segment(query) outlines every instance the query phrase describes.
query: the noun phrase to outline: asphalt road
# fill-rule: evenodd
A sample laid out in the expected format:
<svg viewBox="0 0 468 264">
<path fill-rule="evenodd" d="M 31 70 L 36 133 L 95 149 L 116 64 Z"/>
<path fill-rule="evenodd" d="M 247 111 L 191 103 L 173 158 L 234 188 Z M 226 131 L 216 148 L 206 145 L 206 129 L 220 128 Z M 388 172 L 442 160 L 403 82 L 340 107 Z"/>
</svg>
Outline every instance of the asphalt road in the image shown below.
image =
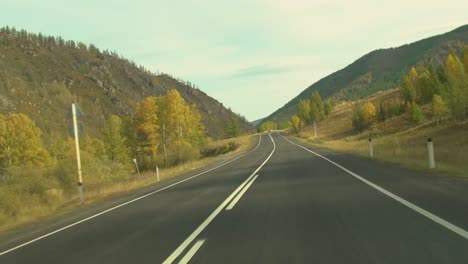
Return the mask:
<svg viewBox="0 0 468 264">
<path fill-rule="evenodd" d="M 33 237 L 24 236 L 13 243 L 0 243 L 0 263 L 235 263 L 468 263 L 468 185 L 466 181 L 450 177 L 443 177 L 406 169 L 390 164 L 316 148 L 307 149 L 276 133 L 264 134 L 257 148 L 233 161 L 195 177 L 188 175 L 169 182 L 132 198 L 130 203 L 121 205 L 125 200 L 100 211 L 109 210 L 99 215 L 93 212 L 81 217 L 84 221 L 76 223 L 78 219 L 63 223 L 54 229 L 36 233 Z"/>
</svg>

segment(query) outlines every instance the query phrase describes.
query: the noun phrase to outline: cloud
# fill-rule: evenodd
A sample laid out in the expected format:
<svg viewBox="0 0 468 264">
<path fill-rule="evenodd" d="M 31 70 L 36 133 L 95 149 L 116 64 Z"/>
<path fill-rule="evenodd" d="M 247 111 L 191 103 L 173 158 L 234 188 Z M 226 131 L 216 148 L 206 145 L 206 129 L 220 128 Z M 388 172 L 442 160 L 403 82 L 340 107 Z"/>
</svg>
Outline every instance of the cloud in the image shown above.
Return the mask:
<svg viewBox="0 0 468 264">
<path fill-rule="evenodd" d="M 293 66 L 282 66 L 262 65 L 256 65 L 258 66 L 254 66 L 245 68 L 238 70 L 232 74 L 231 73 L 231 77 L 238 78 L 253 77 L 265 75 L 274 75 L 286 73 L 291 72 L 297 69 L 297 67 Z"/>
</svg>

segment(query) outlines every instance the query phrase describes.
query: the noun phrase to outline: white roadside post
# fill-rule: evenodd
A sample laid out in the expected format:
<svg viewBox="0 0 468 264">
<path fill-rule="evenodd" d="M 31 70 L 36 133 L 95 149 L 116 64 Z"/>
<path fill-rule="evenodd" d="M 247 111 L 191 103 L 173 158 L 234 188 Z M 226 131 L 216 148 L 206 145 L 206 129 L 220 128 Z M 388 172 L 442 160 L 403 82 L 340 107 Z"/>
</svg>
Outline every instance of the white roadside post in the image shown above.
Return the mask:
<svg viewBox="0 0 468 264">
<path fill-rule="evenodd" d="M 373 158 L 373 149 L 372 138 L 370 138 L 368 139 L 369 145 L 369 157 L 372 158 Z"/>
<path fill-rule="evenodd" d="M 77 163 L 78 175 L 78 190 L 80 201 L 82 204 L 84 202 L 83 185 L 82 175 L 81 164 L 80 152 L 79 141 L 79 137 L 78 124 L 76 114 L 76 107 L 74 103 L 72 105 L 72 109 L 73 125 L 75 142 L 76 154 Z"/>
<path fill-rule="evenodd" d="M 133 161 L 136 167 L 137 171 L 138 174 L 141 179 L 141 176 L 137 162 L 137 160 L 138 159 L 134 158 Z"/>
<path fill-rule="evenodd" d="M 429 137 L 427 140 L 428 159 L 429 163 L 429 168 L 431 169 L 435 168 L 434 148 L 432 138 Z"/>
<path fill-rule="evenodd" d="M 156 169 L 157 181 L 159 182 L 160 181 L 159 172 L 159 168 L 156 164 Z"/>
</svg>

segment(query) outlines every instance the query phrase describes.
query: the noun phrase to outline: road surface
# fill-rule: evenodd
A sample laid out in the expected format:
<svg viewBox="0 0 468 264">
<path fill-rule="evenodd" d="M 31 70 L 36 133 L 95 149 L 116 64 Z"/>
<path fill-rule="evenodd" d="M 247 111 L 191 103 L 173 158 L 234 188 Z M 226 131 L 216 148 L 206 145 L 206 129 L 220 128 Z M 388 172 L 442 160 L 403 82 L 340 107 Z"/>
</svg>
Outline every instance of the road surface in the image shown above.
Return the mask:
<svg viewBox="0 0 468 264">
<path fill-rule="evenodd" d="M 462 180 L 426 175 L 422 172 L 408 170 L 390 164 L 316 148 L 306 148 L 276 132 L 259 136 L 257 148 L 227 163 L 215 166 L 205 173 L 185 176 L 158 186 L 127 201 L 123 201 L 60 226 L 0 245 L 0 263 L 243 263 L 468 263 L 468 184 Z"/>
</svg>

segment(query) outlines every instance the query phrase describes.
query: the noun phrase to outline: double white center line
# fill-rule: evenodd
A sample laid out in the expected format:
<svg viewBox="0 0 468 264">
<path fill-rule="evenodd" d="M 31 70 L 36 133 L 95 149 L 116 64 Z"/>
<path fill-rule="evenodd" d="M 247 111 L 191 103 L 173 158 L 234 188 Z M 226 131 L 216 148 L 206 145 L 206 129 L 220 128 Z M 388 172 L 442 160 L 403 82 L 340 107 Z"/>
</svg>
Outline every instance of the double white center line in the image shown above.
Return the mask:
<svg viewBox="0 0 468 264">
<path fill-rule="evenodd" d="M 273 139 L 269 133 L 269 136 L 273 144 L 273 149 L 269 155 L 261 165 L 233 192 L 202 222 L 200 226 L 198 226 L 186 240 L 182 242 L 178 248 L 162 263 L 165 264 L 169 264 L 174 262 L 184 251 L 200 234 L 229 203 L 229 207 L 225 209 L 230 211 L 258 176 L 257 172 L 266 164 L 273 154 L 276 149 L 276 145 Z M 184 257 L 179 263 L 187 263 L 193 256 L 203 244 L 206 240 L 198 240 L 195 244 Z"/>
</svg>

